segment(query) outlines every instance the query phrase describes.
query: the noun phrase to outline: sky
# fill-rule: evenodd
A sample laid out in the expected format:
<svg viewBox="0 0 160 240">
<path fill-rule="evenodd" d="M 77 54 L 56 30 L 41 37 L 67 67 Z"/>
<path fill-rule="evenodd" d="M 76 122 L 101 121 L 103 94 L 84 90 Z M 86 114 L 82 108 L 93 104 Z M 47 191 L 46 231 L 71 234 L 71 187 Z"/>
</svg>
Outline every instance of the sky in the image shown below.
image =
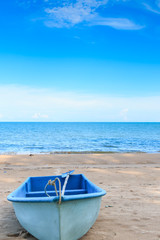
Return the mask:
<svg viewBox="0 0 160 240">
<path fill-rule="evenodd" d="M 16 121 L 75 122 L 100 122 L 160 122 L 160 0 L 69 0 L 6 0 L 0 2 L 0 121 Z"/>
</svg>

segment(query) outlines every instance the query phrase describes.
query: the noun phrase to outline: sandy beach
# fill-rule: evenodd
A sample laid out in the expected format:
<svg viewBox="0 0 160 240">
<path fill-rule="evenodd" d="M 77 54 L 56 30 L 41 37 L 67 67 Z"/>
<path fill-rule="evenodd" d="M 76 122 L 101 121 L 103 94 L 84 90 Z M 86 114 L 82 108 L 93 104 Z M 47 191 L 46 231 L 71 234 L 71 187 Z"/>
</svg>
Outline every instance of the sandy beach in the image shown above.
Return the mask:
<svg viewBox="0 0 160 240">
<path fill-rule="evenodd" d="M 110 240 L 114 239 L 121 240 L 160 240 L 160 154 L 128 153 L 123 154 L 61 154 L 39 155 L 1 155 L 0 160 L 0 240 L 15 239 L 35 239 L 21 227 L 16 218 L 13 210 L 12 203 L 7 201 L 7 195 L 15 189 L 29 176 L 54 175 L 60 174 L 71 169 L 75 169 L 75 173 L 83 173 L 92 181 L 99 186 L 108 192 L 102 199 L 101 209 L 97 221 L 86 235 L 81 240 Z"/>
</svg>

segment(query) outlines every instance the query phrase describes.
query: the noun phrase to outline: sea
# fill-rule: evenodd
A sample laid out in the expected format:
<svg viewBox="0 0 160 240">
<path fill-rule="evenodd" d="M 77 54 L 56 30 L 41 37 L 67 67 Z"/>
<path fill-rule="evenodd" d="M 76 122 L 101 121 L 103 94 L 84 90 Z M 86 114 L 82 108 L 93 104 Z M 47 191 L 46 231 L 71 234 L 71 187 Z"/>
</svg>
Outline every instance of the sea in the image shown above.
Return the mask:
<svg viewBox="0 0 160 240">
<path fill-rule="evenodd" d="M 156 153 L 160 152 L 160 123 L 144 123 L 108 122 L 0 122 L 0 154 L 39 154 L 70 153 L 93 153 L 91 152 L 99 153 L 103 152 L 108 153 L 143 152 L 150 153 Z"/>
</svg>

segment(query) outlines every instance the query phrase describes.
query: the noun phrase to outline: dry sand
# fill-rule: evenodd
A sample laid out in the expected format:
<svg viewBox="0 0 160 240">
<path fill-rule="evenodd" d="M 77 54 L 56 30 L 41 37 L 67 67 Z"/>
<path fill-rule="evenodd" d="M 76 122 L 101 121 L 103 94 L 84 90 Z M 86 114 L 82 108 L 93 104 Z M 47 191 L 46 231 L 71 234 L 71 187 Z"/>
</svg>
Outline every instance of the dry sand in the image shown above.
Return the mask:
<svg viewBox="0 0 160 240">
<path fill-rule="evenodd" d="M 99 186 L 107 191 L 107 195 L 103 197 L 101 208 L 98 219 L 91 229 L 81 240 L 160 240 L 160 154 L 145 154 L 141 153 L 131 154 L 125 154 L 66 154 L 44 155 L 36 155 L 30 156 L 26 155 L 4 156 L 0 156 L 0 240 L 15 239 L 36 239 L 29 234 L 25 232 L 16 219 L 13 208 L 11 203 L 6 200 L 8 194 L 18 187 L 28 176 L 54 175 L 62 173 L 68 170 L 75 169 L 77 173 L 83 173 L 92 181 Z"/>
</svg>

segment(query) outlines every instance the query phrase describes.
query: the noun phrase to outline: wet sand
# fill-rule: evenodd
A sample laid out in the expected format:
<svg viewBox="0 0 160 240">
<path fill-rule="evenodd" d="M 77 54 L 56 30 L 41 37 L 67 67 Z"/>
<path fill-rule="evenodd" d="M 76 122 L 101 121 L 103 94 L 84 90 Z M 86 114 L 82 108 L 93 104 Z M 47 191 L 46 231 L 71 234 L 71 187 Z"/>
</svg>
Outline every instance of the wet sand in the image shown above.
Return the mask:
<svg viewBox="0 0 160 240">
<path fill-rule="evenodd" d="M 107 191 L 107 195 L 102 198 L 102 203 L 100 212 L 97 221 L 86 235 L 80 239 L 85 240 L 160 240 L 160 154 L 127 153 L 125 154 L 62 154 L 36 155 L 30 156 L 24 155 L 0 156 L 0 240 L 19 239 L 35 239 L 22 228 L 18 222 L 15 216 L 12 204 L 6 200 L 8 194 L 18 187 L 27 177 L 31 176 L 52 175 L 56 175 L 72 169 L 76 169 L 75 173 L 83 173 L 92 181 L 99 186 Z"/>
</svg>

